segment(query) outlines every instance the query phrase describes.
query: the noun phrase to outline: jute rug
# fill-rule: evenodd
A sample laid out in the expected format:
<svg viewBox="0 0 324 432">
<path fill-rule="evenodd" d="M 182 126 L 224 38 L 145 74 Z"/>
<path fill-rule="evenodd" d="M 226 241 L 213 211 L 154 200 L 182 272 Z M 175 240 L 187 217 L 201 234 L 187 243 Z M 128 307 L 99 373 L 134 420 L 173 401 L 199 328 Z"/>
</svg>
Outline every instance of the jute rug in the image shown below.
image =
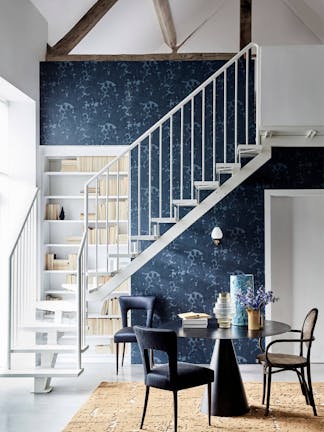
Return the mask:
<svg viewBox="0 0 324 432">
<path fill-rule="evenodd" d="M 178 432 L 239 431 L 260 431 L 264 432 L 279 431 L 306 432 L 324 431 L 324 383 L 314 384 L 316 406 L 318 411 L 318 417 L 314 417 L 311 407 L 307 406 L 297 383 L 272 383 L 271 411 L 268 417 L 264 417 L 265 408 L 261 405 L 262 385 L 258 383 L 246 383 L 245 388 L 251 409 L 248 414 L 238 417 L 212 417 L 212 426 L 208 427 L 207 416 L 201 413 L 199 408 L 204 387 L 199 387 L 178 392 Z M 114 383 L 102 382 L 65 428 L 63 432 L 138 432 L 141 419 L 145 388 L 143 383 Z M 173 404 L 172 393 L 152 388 L 150 392 L 150 396 L 143 430 L 147 432 L 173 432 Z"/>
</svg>

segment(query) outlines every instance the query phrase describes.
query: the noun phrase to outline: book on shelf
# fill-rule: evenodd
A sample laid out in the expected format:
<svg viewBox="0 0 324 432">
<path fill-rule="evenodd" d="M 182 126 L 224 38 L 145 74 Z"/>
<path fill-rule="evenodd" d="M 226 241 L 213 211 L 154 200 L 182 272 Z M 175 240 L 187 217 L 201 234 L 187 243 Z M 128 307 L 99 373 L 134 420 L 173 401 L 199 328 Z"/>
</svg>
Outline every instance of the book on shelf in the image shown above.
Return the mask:
<svg viewBox="0 0 324 432">
<path fill-rule="evenodd" d="M 67 259 L 60 259 L 56 258 L 56 254 L 51 253 L 47 253 L 45 257 L 45 262 L 46 270 L 75 270 L 77 267 L 77 254 L 69 254 Z"/>
<path fill-rule="evenodd" d="M 80 244 L 82 239 L 82 237 L 78 236 L 70 236 L 66 238 L 67 243 L 74 244 Z"/>
<path fill-rule="evenodd" d="M 62 159 L 61 162 L 61 172 L 74 172 L 78 171 L 78 162 L 77 158 L 73 158 L 75 159 Z"/>
<path fill-rule="evenodd" d="M 127 195 L 128 193 L 128 179 L 127 177 L 123 177 L 119 178 L 119 182 L 118 182 L 117 181 L 117 177 L 113 177 L 115 178 L 109 178 L 108 185 L 106 178 L 103 178 L 99 180 L 99 187 L 100 195 L 117 195 L 117 191 L 119 195 Z M 118 184 L 119 183 L 119 187 L 118 189 Z"/>
<path fill-rule="evenodd" d="M 101 309 L 101 315 L 120 315 L 121 311 L 120 313 L 119 301 L 118 297 L 113 297 L 115 298 L 108 298 L 103 301 Z"/>
<path fill-rule="evenodd" d="M 120 329 L 122 328 L 121 320 L 122 319 L 118 318 L 98 317 L 96 318 L 88 318 L 87 321 L 87 334 L 90 335 L 111 335 L 115 333 Z"/>
<path fill-rule="evenodd" d="M 113 225 L 111 225 L 107 227 L 109 228 L 88 228 L 88 238 L 89 244 L 96 244 L 98 240 L 98 244 L 107 244 L 107 239 L 109 244 L 116 243 L 117 237 L 117 226 Z"/>
<path fill-rule="evenodd" d="M 61 208 L 60 204 L 46 204 L 46 209 L 45 216 L 46 220 L 59 220 L 59 216 Z"/>
</svg>

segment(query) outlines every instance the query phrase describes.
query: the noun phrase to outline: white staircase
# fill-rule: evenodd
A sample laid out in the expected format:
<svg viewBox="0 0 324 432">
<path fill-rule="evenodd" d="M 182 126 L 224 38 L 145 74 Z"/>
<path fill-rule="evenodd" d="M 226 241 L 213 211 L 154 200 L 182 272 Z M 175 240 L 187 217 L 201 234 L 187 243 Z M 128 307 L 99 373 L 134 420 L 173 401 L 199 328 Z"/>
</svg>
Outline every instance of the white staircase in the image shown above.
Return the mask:
<svg viewBox="0 0 324 432">
<path fill-rule="evenodd" d="M 86 317 L 86 299 L 102 300 L 186 230 L 267 161 L 271 156 L 270 146 L 260 145 L 258 127 L 254 136 L 249 132 L 251 114 L 258 105 L 258 47 L 251 43 L 162 118 L 115 159 L 90 179 L 84 186 L 84 232 L 78 255 L 77 282 L 74 291 L 74 299 L 70 301 L 43 300 L 39 280 L 40 259 L 37 225 L 40 219 L 37 192 L 10 257 L 8 357 L 7 369 L 0 371 L 0 376 L 34 377 L 34 392 L 47 392 L 51 390 L 50 381 L 52 377 L 78 376 L 82 372 L 81 355 L 87 348 L 85 341 Z M 127 251 L 121 241 L 118 230 L 119 222 L 119 203 L 126 198 L 119 193 L 120 160 L 125 157 L 129 158 L 130 195 Z M 113 224 L 109 216 L 109 181 L 111 172 L 117 173 L 116 216 L 114 220 L 117 230 L 112 237 L 109 228 Z M 58 368 L 56 361 L 60 353 L 72 353 L 74 361 L 69 368 Z M 96 277 L 102 275 L 112 276 L 104 285 L 88 285 L 89 275 Z M 90 199 L 96 203 L 96 209 L 104 207 L 105 220 L 99 219 L 98 209 L 89 221 Z M 89 232 L 95 228 L 95 244 L 90 244 L 93 252 L 89 255 Z M 19 356 L 27 356 L 31 367 L 19 367 Z M 106 242 L 99 241 L 99 230 L 104 230 Z M 244 139 L 238 136 L 242 123 L 244 127 Z M 229 100 L 229 89 L 233 89 L 233 99 Z M 239 112 L 239 104 L 244 106 L 243 112 Z M 251 108 L 251 94 L 255 100 Z M 253 72 L 254 80 L 249 79 Z"/>
<path fill-rule="evenodd" d="M 118 181 L 119 165 L 122 158 L 128 157 L 130 168 L 130 213 L 128 229 L 128 251 L 132 259 L 125 263 L 120 260 L 118 236 L 111 240 L 107 234 L 105 253 L 96 245 L 97 250 L 94 268 L 111 276 L 110 280 L 96 290 L 91 290 L 90 299 L 97 300 L 103 299 L 193 224 L 270 158 L 270 149 L 259 144 L 259 135 L 257 127 L 255 136 L 248 130 L 252 121 L 258 122 L 250 116 L 255 111 L 258 101 L 258 47 L 254 44 L 250 44 L 203 83 L 126 149 L 123 153 L 90 179 L 85 186 L 84 212 L 85 216 L 84 232 L 88 233 L 89 227 L 102 227 L 107 230 L 109 226 L 109 187 L 108 180 L 110 172 L 117 172 L 117 209 L 118 207 Z M 97 202 L 106 203 L 106 221 L 101 225 L 98 218 L 89 222 L 88 217 L 89 199 L 93 197 L 94 190 Z M 115 246 L 117 241 L 117 265 L 114 269 L 110 267 L 110 252 Z M 87 263 L 88 249 L 87 238 L 81 252 Z M 106 186 L 103 194 L 102 187 L 103 181 Z M 243 112 L 239 110 L 238 106 L 244 106 Z M 105 263 L 103 270 L 99 264 Z"/>
</svg>

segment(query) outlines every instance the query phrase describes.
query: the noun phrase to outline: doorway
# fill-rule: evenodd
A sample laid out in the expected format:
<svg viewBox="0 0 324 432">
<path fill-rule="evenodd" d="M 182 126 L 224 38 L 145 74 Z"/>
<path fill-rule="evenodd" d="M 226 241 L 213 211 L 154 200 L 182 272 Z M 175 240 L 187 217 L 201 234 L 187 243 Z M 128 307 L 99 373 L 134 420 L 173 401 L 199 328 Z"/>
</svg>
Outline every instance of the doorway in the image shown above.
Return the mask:
<svg viewBox="0 0 324 432">
<path fill-rule="evenodd" d="M 267 307 L 266 317 L 273 320 L 288 322 L 292 328 L 300 328 L 307 312 L 313 307 L 317 307 L 319 311 L 318 321 L 315 330 L 315 336 L 316 340 L 312 348 L 312 361 L 324 363 L 324 307 L 324 190 L 265 190 L 265 272 L 266 290 L 272 289 L 279 298 L 278 302 Z M 294 353 L 298 353 L 297 345 Z"/>
</svg>

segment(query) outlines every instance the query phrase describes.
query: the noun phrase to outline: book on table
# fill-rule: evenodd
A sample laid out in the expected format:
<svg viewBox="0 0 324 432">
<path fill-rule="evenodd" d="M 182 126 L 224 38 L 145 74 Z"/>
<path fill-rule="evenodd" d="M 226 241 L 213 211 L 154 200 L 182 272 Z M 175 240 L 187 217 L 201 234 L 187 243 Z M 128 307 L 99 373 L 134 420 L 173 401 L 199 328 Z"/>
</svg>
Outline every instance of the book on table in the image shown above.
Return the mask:
<svg viewBox="0 0 324 432">
<path fill-rule="evenodd" d="M 207 328 L 208 326 L 208 319 L 212 317 L 208 314 L 204 313 L 186 312 L 187 313 L 182 313 L 177 315 L 182 319 L 182 326 L 185 328 Z"/>
</svg>

